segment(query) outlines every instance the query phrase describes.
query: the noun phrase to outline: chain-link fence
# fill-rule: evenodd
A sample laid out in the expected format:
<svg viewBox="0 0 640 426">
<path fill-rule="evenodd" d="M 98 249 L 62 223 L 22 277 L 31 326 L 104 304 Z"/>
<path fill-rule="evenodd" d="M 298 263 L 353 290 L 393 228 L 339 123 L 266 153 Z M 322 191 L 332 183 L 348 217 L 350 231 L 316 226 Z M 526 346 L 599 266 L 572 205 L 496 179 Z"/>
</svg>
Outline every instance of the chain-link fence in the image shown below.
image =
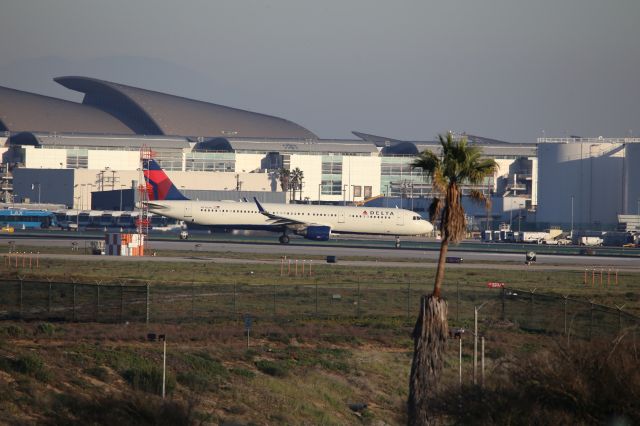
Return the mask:
<svg viewBox="0 0 640 426">
<path fill-rule="evenodd" d="M 245 314 L 260 318 L 341 318 L 404 317 L 411 319 L 416 317 L 421 295 L 430 291 L 430 285 L 407 282 L 385 283 L 366 283 L 360 282 L 342 283 L 302 282 L 298 284 L 283 284 L 261 285 L 242 283 L 209 285 L 205 284 L 178 284 L 116 285 L 21 281 L 0 281 L 0 319 L 100 322 L 161 322 L 174 323 L 238 318 Z M 445 288 L 445 296 L 449 302 L 450 323 L 457 325 L 470 325 L 473 320 L 474 307 L 487 303 L 483 309 L 481 321 L 510 321 L 522 329 L 534 332 L 570 335 L 583 338 L 613 334 L 623 328 L 640 325 L 640 318 L 622 310 L 571 298 L 511 288 L 487 289 L 485 284 L 461 282 Z"/>
</svg>

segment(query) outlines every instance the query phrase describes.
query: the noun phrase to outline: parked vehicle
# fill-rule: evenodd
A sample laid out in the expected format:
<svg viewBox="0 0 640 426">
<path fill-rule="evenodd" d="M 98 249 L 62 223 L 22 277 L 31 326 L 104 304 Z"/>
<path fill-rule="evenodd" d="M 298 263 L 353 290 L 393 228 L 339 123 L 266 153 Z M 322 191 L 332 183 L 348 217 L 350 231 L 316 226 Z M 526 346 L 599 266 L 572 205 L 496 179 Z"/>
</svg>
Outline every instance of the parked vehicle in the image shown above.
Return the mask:
<svg viewBox="0 0 640 426">
<path fill-rule="evenodd" d="M 600 237 L 588 237 L 584 236 L 586 237 L 581 237 L 579 241 L 579 244 L 585 246 L 598 246 L 602 245 L 603 241 L 604 240 Z"/>
</svg>

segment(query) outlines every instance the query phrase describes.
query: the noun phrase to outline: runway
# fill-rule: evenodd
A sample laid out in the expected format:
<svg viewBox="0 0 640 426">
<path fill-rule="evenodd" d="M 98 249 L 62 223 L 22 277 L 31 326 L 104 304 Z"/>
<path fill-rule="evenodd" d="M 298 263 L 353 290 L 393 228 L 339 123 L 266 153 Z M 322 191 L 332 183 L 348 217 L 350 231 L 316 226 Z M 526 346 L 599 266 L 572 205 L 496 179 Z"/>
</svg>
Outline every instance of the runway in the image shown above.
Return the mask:
<svg viewBox="0 0 640 426">
<path fill-rule="evenodd" d="M 282 256 L 302 260 L 311 256 L 336 256 L 338 260 L 337 266 L 361 266 L 416 267 L 434 268 L 439 254 L 436 250 L 405 249 L 365 247 L 350 247 L 311 245 L 290 245 L 255 243 L 201 242 L 166 240 L 151 240 L 147 250 L 150 254 L 156 251 L 185 251 L 185 256 L 160 257 L 146 256 L 143 260 L 152 261 L 211 262 L 216 263 L 279 263 Z M 462 257 L 465 261 L 461 264 L 448 264 L 447 268 L 498 269 L 510 269 L 523 270 L 527 268 L 550 270 L 583 270 L 587 268 L 615 268 L 621 271 L 640 272 L 640 262 L 639 258 L 619 257 L 537 254 L 537 263 L 528 267 L 524 265 L 525 257 L 525 249 L 520 253 L 504 253 L 498 252 L 459 250 L 454 246 L 447 255 Z M 143 259 L 130 257 L 90 256 L 71 252 L 72 243 L 77 243 L 78 251 L 83 252 L 88 240 L 78 239 L 43 237 L 9 238 L 3 235 L 0 239 L 0 244 L 7 244 L 10 240 L 15 242 L 16 246 L 43 247 L 69 247 L 70 254 L 40 255 L 44 257 L 91 260 L 138 261 Z M 223 256 L 224 253 L 259 254 L 261 259 L 235 259 Z M 271 254 L 273 259 L 264 259 Z"/>
</svg>

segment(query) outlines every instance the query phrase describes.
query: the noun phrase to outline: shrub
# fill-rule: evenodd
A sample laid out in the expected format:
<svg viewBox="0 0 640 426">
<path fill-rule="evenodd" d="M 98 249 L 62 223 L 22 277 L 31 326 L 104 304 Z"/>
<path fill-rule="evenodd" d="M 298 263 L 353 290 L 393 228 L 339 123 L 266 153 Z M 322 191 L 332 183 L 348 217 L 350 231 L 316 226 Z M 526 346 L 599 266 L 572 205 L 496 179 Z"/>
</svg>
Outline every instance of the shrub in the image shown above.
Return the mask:
<svg viewBox="0 0 640 426">
<path fill-rule="evenodd" d="M 15 360 L 11 362 L 12 369 L 17 372 L 23 374 L 33 377 L 41 381 L 46 382 L 50 380 L 51 376 L 50 372 L 46 370 L 43 362 L 36 354 L 26 354 L 18 356 Z"/>
<path fill-rule="evenodd" d="M 109 380 L 109 373 L 108 369 L 102 366 L 97 366 L 85 369 L 85 373 L 102 381 L 103 382 L 108 382 Z"/>
<path fill-rule="evenodd" d="M 45 322 L 46 323 L 40 323 L 36 328 L 36 334 L 42 334 L 48 336 L 53 336 L 56 330 L 56 328 L 53 324 Z"/>
<path fill-rule="evenodd" d="M 160 395 L 162 388 L 162 369 L 155 367 L 134 367 L 124 371 L 122 375 L 125 380 L 131 385 L 133 389 L 140 390 L 146 392 Z M 167 371 L 165 387 L 166 394 L 172 393 L 175 388 L 176 380 L 174 376 Z"/>
<path fill-rule="evenodd" d="M 18 338 L 23 336 L 27 333 L 26 332 L 22 327 L 12 324 L 2 328 L 2 334 L 6 335 L 13 338 Z"/>
<path fill-rule="evenodd" d="M 231 373 L 238 376 L 247 378 L 251 378 L 255 377 L 255 373 L 253 371 L 242 368 L 234 368 L 229 370 Z"/>
<path fill-rule="evenodd" d="M 522 424 L 548 424 L 551 418 L 555 424 L 640 424 L 640 407 L 637 403 L 637 397 L 640 393 L 640 356 L 632 337 L 619 337 L 613 341 L 605 341 L 590 343 L 573 343 L 570 347 L 559 345 L 555 348 L 534 354 L 521 354 L 519 358 L 505 364 L 505 370 L 495 373 L 484 390 L 471 386 L 463 387 L 462 392 L 457 384 L 434 397 L 432 407 L 436 413 L 451 420 L 456 424 L 510 424 L 522 422 Z M 460 410 L 459 401 L 464 401 L 464 409 Z"/>
<path fill-rule="evenodd" d="M 176 401 L 165 401 L 134 393 L 123 397 L 115 396 L 109 396 L 94 398 L 87 398 L 81 395 L 73 394 L 61 394 L 57 396 L 52 408 L 47 415 L 47 419 L 43 424 L 54 425 L 65 424 L 69 425 L 92 424 L 105 424 L 108 418 L 108 424 L 125 425 L 188 425 L 201 424 L 195 419 L 198 415 L 193 406 Z"/>
<path fill-rule="evenodd" d="M 262 372 L 269 375 L 276 377 L 284 377 L 287 375 L 289 366 L 284 362 L 278 362 L 267 360 L 260 360 L 255 363 L 257 369 Z"/>
</svg>

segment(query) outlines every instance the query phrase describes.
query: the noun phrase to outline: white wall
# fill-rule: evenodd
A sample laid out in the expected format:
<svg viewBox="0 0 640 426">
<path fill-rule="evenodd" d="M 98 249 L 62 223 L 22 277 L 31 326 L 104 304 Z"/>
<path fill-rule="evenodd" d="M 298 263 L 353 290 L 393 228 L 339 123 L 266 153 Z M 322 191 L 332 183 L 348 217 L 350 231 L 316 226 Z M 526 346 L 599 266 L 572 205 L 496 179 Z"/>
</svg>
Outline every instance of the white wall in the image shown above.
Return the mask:
<svg viewBox="0 0 640 426">
<path fill-rule="evenodd" d="M 381 157 L 351 156 L 343 156 L 343 177 L 342 183 L 348 185 L 346 193 L 345 193 L 347 201 L 360 201 L 364 199 L 364 186 L 372 186 L 372 196 L 380 194 L 381 190 L 380 186 L 381 178 Z M 353 197 L 353 186 L 361 186 L 361 197 Z"/>
<path fill-rule="evenodd" d="M 87 169 L 95 169 L 99 170 L 107 168 L 107 167 L 113 170 L 137 170 L 140 166 L 140 153 L 137 151 L 126 151 L 104 150 L 88 150 L 88 165 Z"/>
<path fill-rule="evenodd" d="M 301 198 L 304 200 L 307 196 L 311 200 L 318 200 L 318 195 L 319 185 L 321 184 L 322 156 L 318 155 L 301 155 L 295 154 L 290 156 L 290 169 L 300 168 L 304 173 L 302 193 Z M 322 200 L 326 200 L 330 199 L 329 196 L 322 195 Z M 300 200 L 300 195 L 296 194 L 296 198 Z M 280 190 L 279 183 L 278 185 L 278 190 Z"/>
<path fill-rule="evenodd" d="M 238 176 L 241 183 L 241 189 L 244 191 L 253 191 L 272 190 L 271 180 L 274 179 L 266 173 L 250 173 L 216 172 L 194 171 L 187 172 L 172 171 L 166 171 L 167 176 L 169 177 L 178 189 L 205 190 L 236 190 L 237 184 L 237 180 L 236 176 Z"/>
<path fill-rule="evenodd" d="M 25 168 L 31 168 L 54 169 L 66 168 L 66 150 L 54 149 L 42 149 L 29 146 L 24 146 L 25 154 Z"/>
<path fill-rule="evenodd" d="M 263 154 L 254 154 L 240 153 L 235 155 L 235 172 L 246 172 L 248 173 L 262 167 L 262 160 L 267 156 Z"/>
</svg>

